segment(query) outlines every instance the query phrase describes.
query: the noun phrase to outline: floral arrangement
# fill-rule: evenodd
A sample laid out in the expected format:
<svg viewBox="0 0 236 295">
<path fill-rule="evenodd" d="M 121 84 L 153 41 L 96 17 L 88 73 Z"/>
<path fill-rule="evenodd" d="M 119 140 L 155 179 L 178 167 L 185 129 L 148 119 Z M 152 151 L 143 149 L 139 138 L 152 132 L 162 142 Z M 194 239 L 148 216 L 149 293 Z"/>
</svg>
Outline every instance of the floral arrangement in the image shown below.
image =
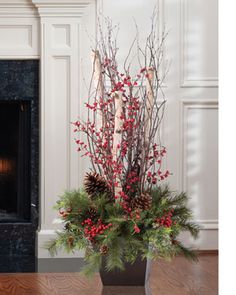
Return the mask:
<svg viewBox="0 0 236 295">
<path fill-rule="evenodd" d="M 56 205 L 64 225 L 64 229 L 57 233 L 57 238 L 48 244 L 48 248 L 53 256 L 60 247 L 71 251 L 79 249 L 85 250 L 85 259 L 87 263 L 84 271 L 88 275 L 99 269 L 104 257 L 106 262 L 106 267 L 108 271 L 118 268 L 123 269 L 125 262 L 134 262 L 138 256 L 154 259 L 159 258 L 170 258 L 182 253 L 189 258 L 196 259 L 196 253 L 190 249 L 186 248 L 177 238 L 181 231 L 188 231 L 196 239 L 199 230 L 198 226 L 192 222 L 192 213 L 187 207 L 187 195 L 183 193 L 177 194 L 171 191 L 167 185 L 160 185 L 161 181 L 165 180 L 170 174 L 169 170 L 164 168 L 164 158 L 166 154 L 166 149 L 160 142 L 160 129 L 166 101 L 162 88 L 162 83 L 165 77 L 166 69 L 161 77 L 160 69 L 164 69 L 163 62 L 163 45 L 166 35 L 164 31 L 160 37 L 154 32 L 157 19 L 154 13 L 151 30 L 143 50 L 139 45 L 138 32 L 124 63 L 123 70 L 119 69 L 117 61 L 116 29 L 108 18 L 106 21 L 106 35 L 100 24 L 100 39 L 92 55 L 93 73 L 86 105 L 88 117 L 86 122 L 79 120 L 74 123 L 74 132 L 79 135 L 76 139 L 77 149 L 81 156 L 89 157 L 93 169 L 85 175 L 83 189 L 65 192 L 60 198 Z M 135 44 L 137 49 L 136 56 L 140 66 L 139 70 L 135 74 L 131 73 L 132 55 Z M 86 135 L 83 141 L 81 134 Z"/>
</svg>

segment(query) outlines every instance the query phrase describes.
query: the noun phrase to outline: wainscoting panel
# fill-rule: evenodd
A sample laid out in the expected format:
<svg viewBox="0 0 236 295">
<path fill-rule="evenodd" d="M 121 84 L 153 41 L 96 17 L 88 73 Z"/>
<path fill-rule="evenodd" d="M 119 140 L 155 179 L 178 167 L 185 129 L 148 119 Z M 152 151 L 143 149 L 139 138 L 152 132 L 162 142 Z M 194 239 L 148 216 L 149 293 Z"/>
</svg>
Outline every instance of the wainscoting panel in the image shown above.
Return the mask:
<svg viewBox="0 0 236 295">
<path fill-rule="evenodd" d="M 39 58 L 39 46 L 38 39 L 39 31 L 38 33 L 39 27 L 39 22 L 38 18 L 32 19 L 34 18 L 0 18 L 0 57 L 5 59 L 9 58 L 10 60 L 13 56 L 16 58 Z"/>
<path fill-rule="evenodd" d="M 69 188 L 70 167 L 69 156 L 69 150 L 70 144 L 69 131 L 70 113 L 69 115 L 70 105 L 70 93 L 69 89 L 70 83 L 70 56 L 61 56 L 59 57 L 54 57 L 50 58 L 51 64 L 50 63 L 51 73 L 47 73 L 52 76 L 50 86 L 51 95 L 45 110 L 45 125 L 47 126 L 45 132 L 45 148 L 47 152 L 45 154 L 45 190 L 48 195 L 46 207 L 51 208 L 51 214 L 47 216 L 45 222 L 47 223 L 51 222 L 51 218 L 57 214 L 53 209 L 56 199 L 64 190 Z M 58 185 L 60 182 L 60 188 Z"/>
<path fill-rule="evenodd" d="M 217 101 L 198 101 L 183 101 L 182 110 L 182 161 L 181 165 L 182 169 L 182 189 L 188 192 L 190 199 L 190 205 L 194 212 L 195 218 L 204 229 L 218 229 L 218 186 L 213 184 L 218 183 L 218 134 L 217 130 L 218 120 L 218 106 Z"/>
<path fill-rule="evenodd" d="M 207 0 L 207 5 L 205 0 L 181 0 L 180 23 L 181 21 L 181 36 L 180 40 L 181 44 L 181 82 L 182 87 L 214 87 L 218 85 L 218 52 L 217 48 L 218 44 L 218 34 L 217 30 L 218 24 L 218 2 L 215 0 Z"/>
</svg>

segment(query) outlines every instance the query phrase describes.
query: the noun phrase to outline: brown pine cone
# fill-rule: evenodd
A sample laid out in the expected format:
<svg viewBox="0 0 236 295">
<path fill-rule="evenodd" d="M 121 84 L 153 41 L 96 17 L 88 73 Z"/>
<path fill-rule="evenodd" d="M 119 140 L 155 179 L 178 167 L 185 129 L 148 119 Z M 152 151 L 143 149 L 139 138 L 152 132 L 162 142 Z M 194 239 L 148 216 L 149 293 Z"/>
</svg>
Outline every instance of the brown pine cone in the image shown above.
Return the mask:
<svg viewBox="0 0 236 295">
<path fill-rule="evenodd" d="M 86 215 L 87 216 L 92 219 L 97 215 L 97 210 L 95 208 L 91 207 L 87 210 Z"/>
<path fill-rule="evenodd" d="M 104 255 L 106 255 L 107 254 L 109 250 L 108 246 L 104 245 L 103 244 L 100 248 L 100 253 Z"/>
<path fill-rule="evenodd" d="M 133 210 L 139 209 L 144 210 L 149 210 L 151 208 L 152 200 L 151 196 L 147 193 L 143 193 L 140 195 L 135 197 L 131 202 L 131 206 Z"/>
<path fill-rule="evenodd" d="M 105 178 L 97 173 L 95 172 L 89 172 L 91 173 L 86 173 L 84 180 L 84 188 L 87 193 L 91 199 L 95 198 L 96 196 L 97 195 L 102 194 L 106 194 L 109 196 L 111 196 L 111 191 Z"/>
<path fill-rule="evenodd" d="M 68 243 L 70 247 L 72 246 L 74 241 L 74 237 L 72 236 L 71 235 L 68 239 Z"/>
<path fill-rule="evenodd" d="M 69 222 L 67 222 L 64 226 L 65 229 L 69 231 L 71 227 L 71 223 Z"/>
<path fill-rule="evenodd" d="M 179 241 L 175 239 L 172 239 L 172 244 L 174 245 L 178 245 L 179 243 Z"/>
</svg>

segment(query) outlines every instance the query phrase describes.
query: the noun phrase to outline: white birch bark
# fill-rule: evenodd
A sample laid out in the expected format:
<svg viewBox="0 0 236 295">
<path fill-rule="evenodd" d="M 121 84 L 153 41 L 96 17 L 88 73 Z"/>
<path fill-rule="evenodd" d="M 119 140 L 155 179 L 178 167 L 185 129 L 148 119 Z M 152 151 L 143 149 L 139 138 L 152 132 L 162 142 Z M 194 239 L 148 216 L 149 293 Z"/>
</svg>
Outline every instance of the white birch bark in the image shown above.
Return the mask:
<svg viewBox="0 0 236 295">
<path fill-rule="evenodd" d="M 100 54 L 98 50 L 94 50 L 92 53 L 92 58 L 93 72 L 93 76 L 95 91 L 95 99 L 98 103 L 103 97 L 104 87 L 103 81 L 102 70 L 101 59 Z M 103 123 L 104 120 L 102 112 L 99 109 L 97 112 L 97 119 L 96 126 L 99 131 L 102 126 L 103 126 L 104 122 Z"/>
<path fill-rule="evenodd" d="M 115 109 L 115 116 L 114 129 L 113 142 L 113 146 L 112 151 L 113 161 L 117 161 L 118 159 L 118 147 L 117 149 L 118 144 L 121 144 L 122 134 L 122 128 L 123 122 L 121 118 L 123 106 L 123 99 L 122 92 L 120 91 L 118 91 L 114 93 Z M 120 181 L 118 178 L 114 180 L 118 183 L 118 187 L 115 187 L 115 195 L 118 195 L 119 191 L 121 191 L 122 188 L 121 187 Z"/>
<path fill-rule="evenodd" d="M 154 104 L 153 82 L 154 78 L 154 72 L 153 68 L 148 68 L 147 72 L 146 85 L 147 96 L 145 112 L 145 145 L 147 145 L 149 139 L 152 116 L 152 112 Z"/>
<path fill-rule="evenodd" d="M 142 157 L 143 161 L 142 166 L 143 171 L 145 171 L 147 165 L 146 156 L 148 156 L 148 149 L 150 137 L 150 132 L 152 121 L 152 112 L 154 104 L 153 82 L 154 76 L 154 72 L 153 68 L 149 68 L 147 69 L 146 86 L 146 91 L 147 95 L 146 99 L 145 112 L 144 131 L 144 147 L 142 153 Z"/>
</svg>

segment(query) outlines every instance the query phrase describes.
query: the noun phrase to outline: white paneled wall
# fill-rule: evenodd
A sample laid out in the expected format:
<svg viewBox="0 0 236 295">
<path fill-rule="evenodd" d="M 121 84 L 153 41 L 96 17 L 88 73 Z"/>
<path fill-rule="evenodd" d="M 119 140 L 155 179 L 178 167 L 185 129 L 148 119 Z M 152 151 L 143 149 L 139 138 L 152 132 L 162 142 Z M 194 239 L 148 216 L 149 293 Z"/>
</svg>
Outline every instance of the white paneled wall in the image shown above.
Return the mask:
<svg viewBox="0 0 236 295">
<path fill-rule="evenodd" d="M 202 249 L 218 249 L 218 243 L 218 129 L 218 57 L 217 42 L 218 5 L 217 0 L 206 1 L 196 0 L 183 0 L 179 1 L 165 1 L 165 20 L 170 32 L 167 42 L 166 50 L 167 58 L 171 60 L 172 64 L 167 81 L 167 87 L 168 100 L 166 142 L 169 152 L 168 164 L 174 174 L 170 182 L 174 188 L 187 191 L 190 198 L 189 206 L 193 208 L 194 214 L 202 229 L 199 240 L 195 242 L 189 242 Z M 186 241 L 189 239 L 183 236 Z"/>
<path fill-rule="evenodd" d="M 169 179 L 171 187 L 177 190 L 187 190 L 191 199 L 189 204 L 194 210 L 196 219 L 202 226 L 200 238 L 194 245 L 202 249 L 217 249 L 218 224 L 217 191 L 218 184 L 217 159 L 218 83 L 217 46 L 218 2 L 214 0 L 99 0 L 0 0 L 0 59 L 29 58 L 41 58 L 41 156 L 40 203 L 40 228 L 38 236 L 38 257 L 47 257 L 47 251 L 42 248 L 44 241 L 53 236 L 54 230 L 59 227 L 56 213 L 52 208 L 60 194 L 66 189 L 75 188 L 82 184 L 82 176 L 87 169 L 87 163 L 78 157 L 73 139 L 73 129 L 70 122 L 84 115 L 83 103 L 86 98 L 86 85 L 90 76 L 91 66 L 90 49 L 94 39 L 96 28 L 95 24 L 97 11 L 113 19 L 114 23 L 121 24 L 118 38 L 119 52 L 119 62 L 122 63 L 135 36 L 135 20 L 139 28 L 140 44 L 144 41 L 150 29 L 150 19 L 154 6 L 158 3 L 160 20 L 158 28 L 160 32 L 165 24 L 169 32 L 165 47 L 165 57 L 171 64 L 166 83 L 165 91 L 168 102 L 164 125 L 163 141 L 168 149 L 167 165 L 173 174 Z M 192 243 L 187 236 L 182 236 L 185 241 Z M 139 67 L 134 64 L 135 70 Z"/>
<path fill-rule="evenodd" d="M 217 126 L 218 118 L 218 49 L 217 31 L 218 21 L 218 0 L 205 1 L 201 0 L 137 0 L 121 1 L 101 0 L 104 15 L 110 16 L 115 22 L 120 23 L 119 41 L 120 53 L 120 62 L 122 62 L 135 34 L 134 18 L 139 28 L 141 43 L 148 32 L 150 27 L 150 18 L 154 5 L 159 5 L 160 20 L 159 25 L 160 30 L 165 25 L 168 32 L 165 48 L 165 58 L 170 62 L 170 70 L 166 82 L 165 93 L 168 101 L 164 125 L 163 141 L 167 147 L 167 165 L 173 174 L 169 179 L 170 186 L 178 191 L 186 190 L 190 198 L 189 206 L 193 208 L 196 221 L 198 221 L 202 228 L 199 240 L 193 245 L 202 249 L 218 249 L 218 148 L 218 130 Z M 187 236 L 182 236 L 187 243 L 194 244 Z"/>
</svg>

